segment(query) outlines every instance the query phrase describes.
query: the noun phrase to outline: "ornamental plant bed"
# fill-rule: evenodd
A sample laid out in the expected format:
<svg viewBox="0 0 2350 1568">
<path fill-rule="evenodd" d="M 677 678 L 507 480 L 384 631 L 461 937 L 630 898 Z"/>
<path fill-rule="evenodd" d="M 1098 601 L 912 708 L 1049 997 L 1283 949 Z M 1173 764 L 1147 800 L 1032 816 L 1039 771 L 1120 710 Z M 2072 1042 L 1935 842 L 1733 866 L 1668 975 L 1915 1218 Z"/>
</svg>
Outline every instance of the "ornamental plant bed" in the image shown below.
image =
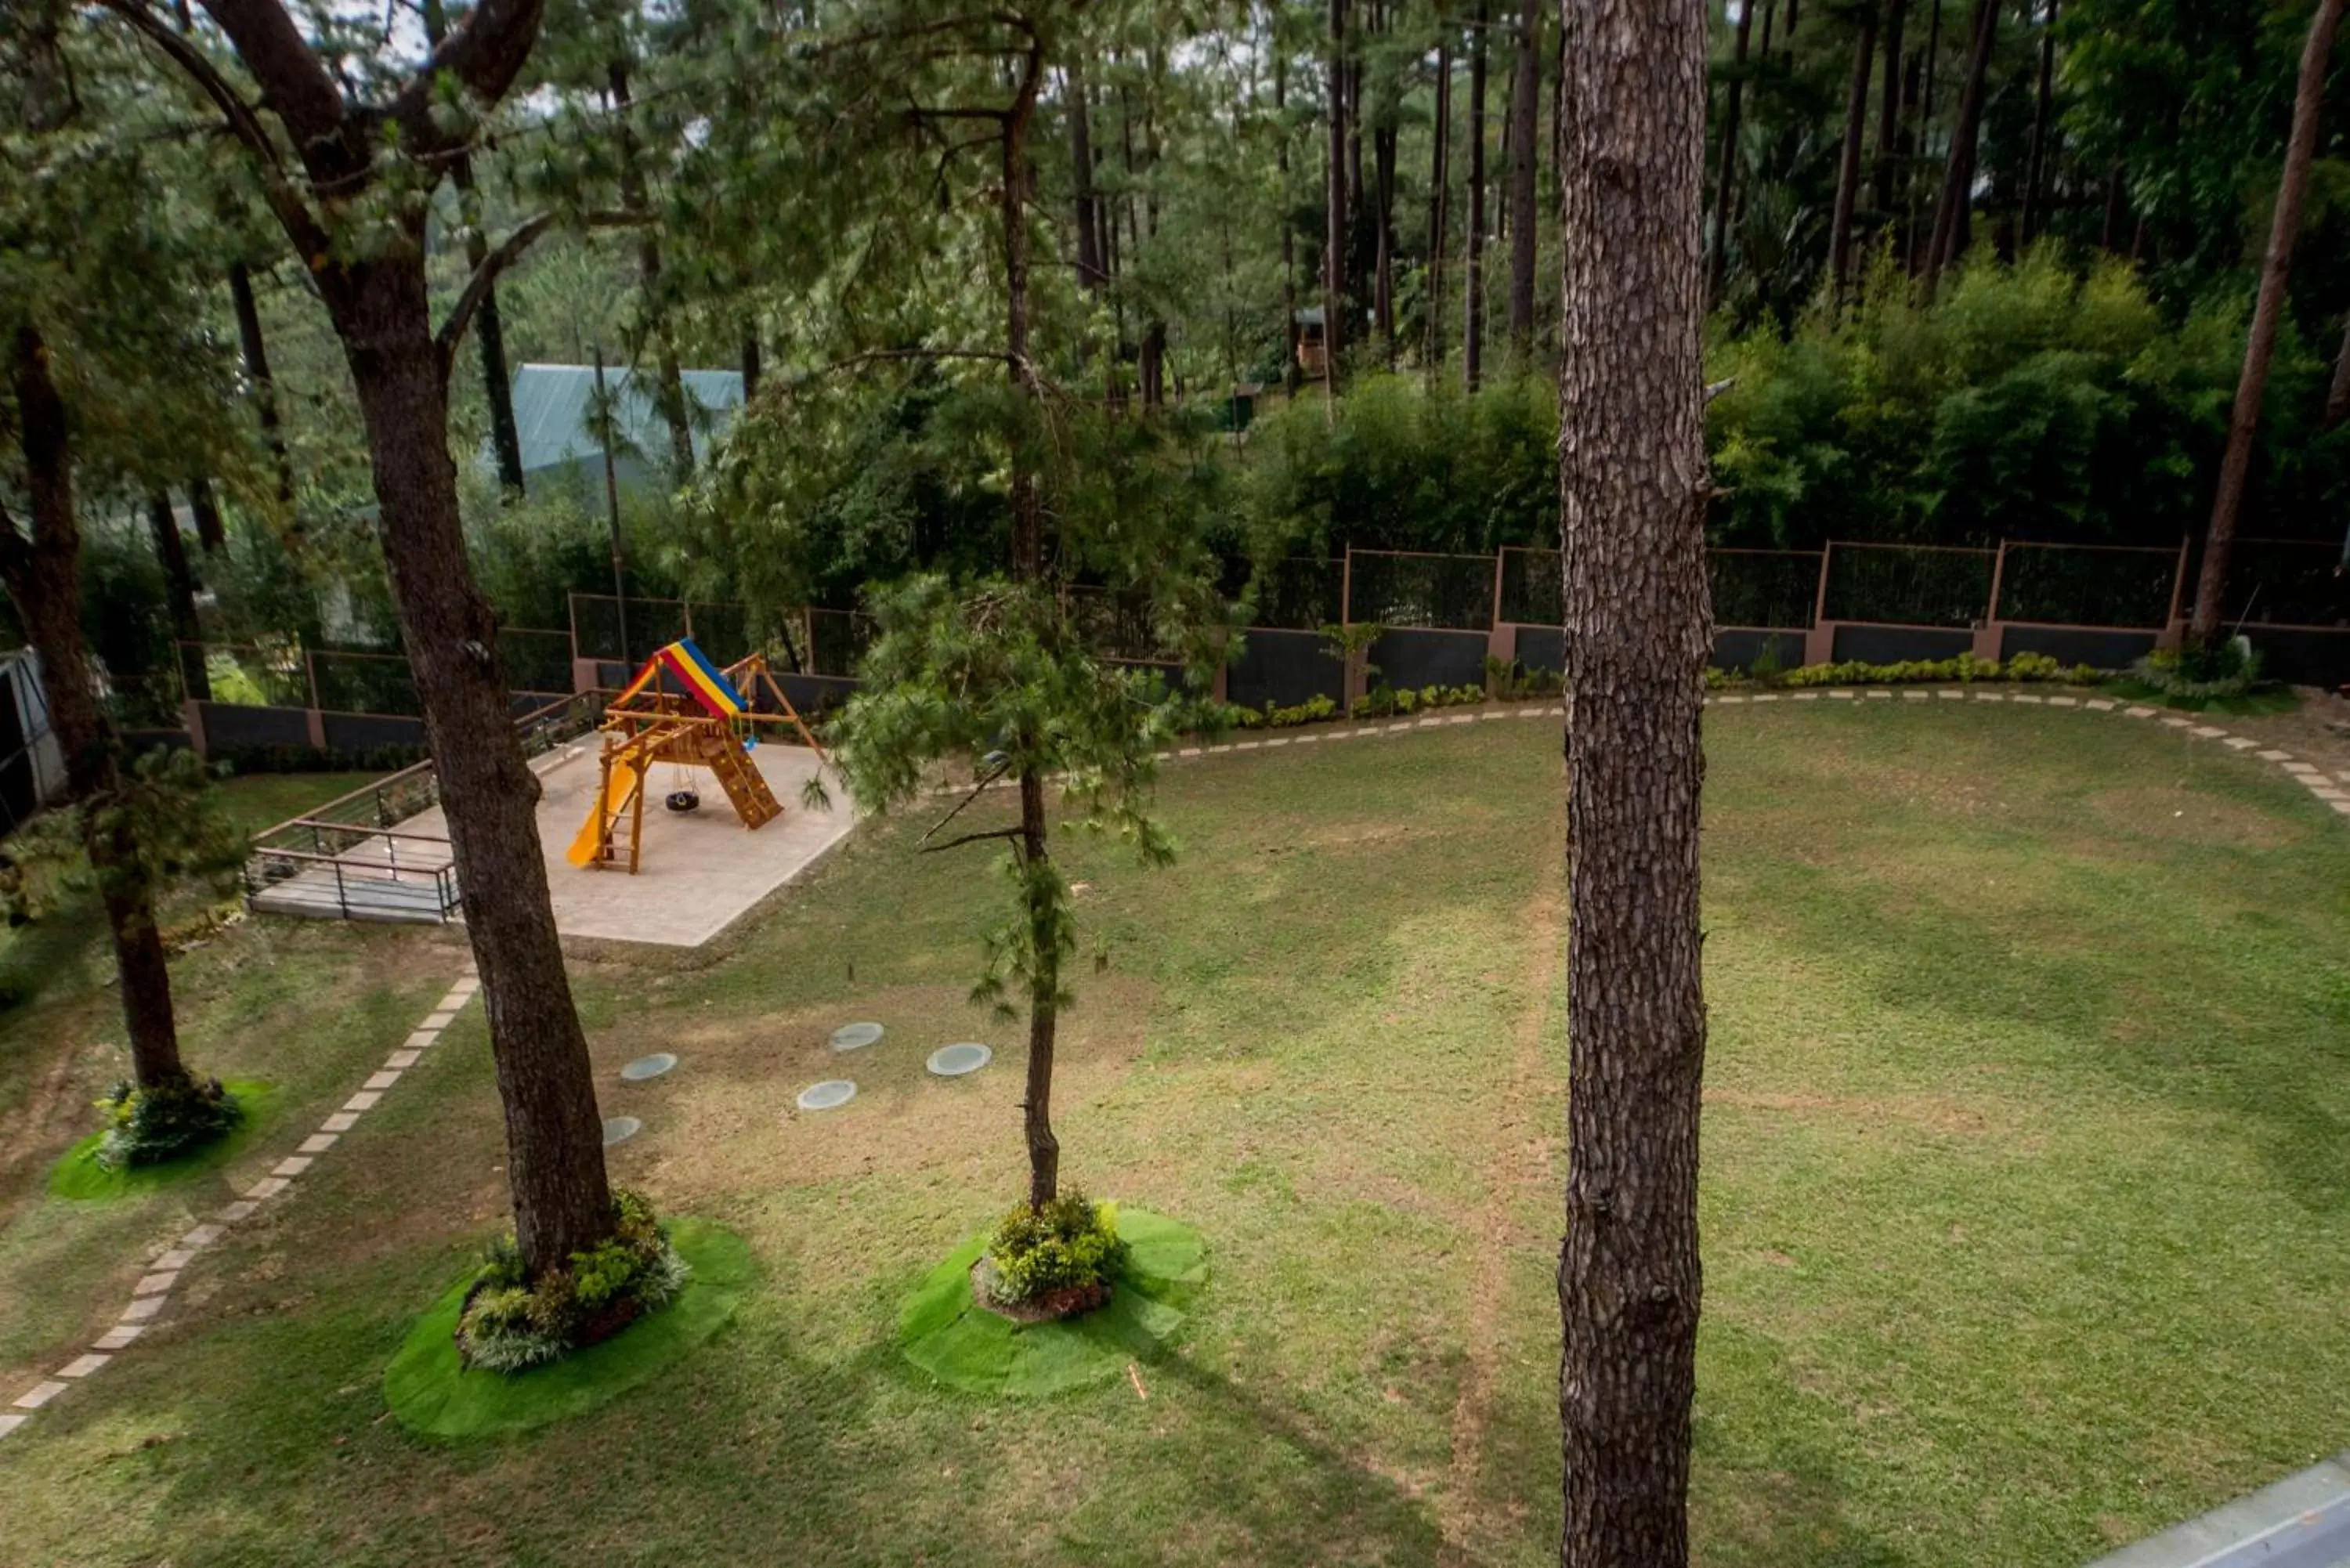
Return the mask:
<svg viewBox="0 0 2350 1568">
<path fill-rule="evenodd" d="M 991 1260 L 984 1254 L 972 1263 L 969 1272 L 973 1303 L 983 1309 L 1024 1325 L 1061 1321 L 1076 1317 L 1108 1303 L 1112 1286 L 1104 1279 L 1054 1288 L 1024 1301 L 1001 1299 L 996 1293 L 996 1275 Z"/>
</svg>

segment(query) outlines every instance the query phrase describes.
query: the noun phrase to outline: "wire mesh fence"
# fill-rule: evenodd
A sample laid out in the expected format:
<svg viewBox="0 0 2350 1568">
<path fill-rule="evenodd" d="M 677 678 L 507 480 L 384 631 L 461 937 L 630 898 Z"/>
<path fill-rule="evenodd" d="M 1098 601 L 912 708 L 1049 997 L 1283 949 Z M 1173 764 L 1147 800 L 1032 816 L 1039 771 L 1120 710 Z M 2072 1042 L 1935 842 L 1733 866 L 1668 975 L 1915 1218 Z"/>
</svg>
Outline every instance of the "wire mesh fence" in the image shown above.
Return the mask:
<svg viewBox="0 0 2350 1568">
<path fill-rule="evenodd" d="M 572 690 L 572 643 L 568 632 L 534 628 L 501 628 L 498 633 L 499 654 L 509 686 L 515 691 L 565 694 Z"/>
<path fill-rule="evenodd" d="M 1490 630 L 1494 608 L 1494 558 L 1482 556 L 1355 551 L 1347 556 L 1347 618 L 1357 624 L 1376 622 L 1392 627 L 1437 629 Z"/>
<path fill-rule="evenodd" d="M 1154 628 L 1147 603 L 1140 597 L 1099 587 L 1072 586 L 1066 590 L 1066 602 L 1072 623 L 1088 649 L 1097 655 L 1113 659 L 1149 660 L 1166 657 L 1166 650 Z"/>
<path fill-rule="evenodd" d="M 852 677 L 874 633 L 871 618 L 855 611 L 813 607 L 805 611 L 806 630 L 806 653 L 808 673 L 837 678 Z"/>
<path fill-rule="evenodd" d="M 681 600 L 613 597 L 574 592 L 570 597 L 573 636 L 578 658 L 639 663 L 660 648 L 687 635 L 687 605 Z"/>
<path fill-rule="evenodd" d="M 1832 544 L 1828 553 L 1825 619 L 1938 628 L 1968 628 L 1988 616 L 1996 552 L 1954 546 Z"/>
<path fill-rule="evenodd" d="M 300 646 L 289 641 L 264 644 L 183 643 L 179 645 L 184 663 L 202 661 L 212 701 L 227 705 L 300 707 L 310 705 L 308 675 Z"/>
<path fill-rule="evenodd" d="M 1266 629 L 1313 630 L 1338 620 L 1342 612 L 1345 564 L 1342 560 L 1314 557 L 1284 557 L 1252 567 L 1245 562 L 1231 562 L 1226 576 L 1226 596 L 1236 600 L 1248 591 L 1254 594 L 1249 625 Z"/>
<path fill-rule="evenodd" d="M 2090 546 L 2009 543 L 2000 572 L 1996 615 L 2003 620 L 2092 627 L 2159 628 L 2168 621 L 2179 567 L 2178 550 L 2128 546 Z"/>
<path fill-rule="evenodd" d="M 1708 552 L 1709 580 L 1714 625 L 1729 628 L 1792 630 L 1809 628 L 1814 621 L 1822 553 L 1717 548 Z"/>
<path fill-rule="evenodd" d="M 2269 625 L 2326 628 L 2350 626 L 2350 573 L 2343 572 L 2341 547 L 2330 542 L 2247 538 L 2236 540 L 2231 554 L 2224 614 L 2229 620 Z"/>
<path fill-rule="evenodd" d="M 1558 551 L 1505 546 L 1501 553 L 1501 598 L 1499 618 L 1503 622 L 1539 626 L 1564 625 L 1563 557 Z"/>
<path fill-rule="evenodd" d="M 421 717 L 423 711 L 408 659 L 402 655 L 334 649 L 312 649 L 306 652 L 313 700 L 306 705 L 334 712 Z"/>
</svg>

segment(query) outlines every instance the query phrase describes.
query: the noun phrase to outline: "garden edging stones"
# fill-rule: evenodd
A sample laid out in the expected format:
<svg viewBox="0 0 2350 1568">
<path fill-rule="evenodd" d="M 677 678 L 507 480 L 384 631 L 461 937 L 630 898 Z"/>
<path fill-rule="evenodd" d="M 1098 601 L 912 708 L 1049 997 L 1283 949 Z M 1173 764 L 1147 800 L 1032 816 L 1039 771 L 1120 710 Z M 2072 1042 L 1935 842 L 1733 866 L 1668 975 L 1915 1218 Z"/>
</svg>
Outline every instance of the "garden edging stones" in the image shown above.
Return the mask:
<svg viewBox="0 0 2350 1568">
<path fill-rule="evenodd" d="M 36 1412 L 103 1368 L 150 1329 L 167 1306 L 185 1268 L 270 1199 L 281 1197 L 417 1064 L 479 990 L 478 973 L 470 959 L 446 994 L 376 1073 L 293 1152 L 284 1156 L 238 1199 L 187 1231 L 149 1265 L 116 1324 L 99 1336 L 87 1350 L 0 1409 L 0 1438 L 24 1427 Z"/>
</svg>

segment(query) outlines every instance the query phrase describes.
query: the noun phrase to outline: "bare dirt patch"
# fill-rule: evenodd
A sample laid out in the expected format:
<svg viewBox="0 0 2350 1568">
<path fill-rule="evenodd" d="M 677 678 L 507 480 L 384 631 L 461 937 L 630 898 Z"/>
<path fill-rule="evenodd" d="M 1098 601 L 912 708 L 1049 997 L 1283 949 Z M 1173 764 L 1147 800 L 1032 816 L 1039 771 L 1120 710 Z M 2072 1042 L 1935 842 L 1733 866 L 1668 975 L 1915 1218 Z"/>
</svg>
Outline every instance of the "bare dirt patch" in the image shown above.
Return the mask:
<svg viewBox="0 0 2350 1568">
<path fill-rule="evenodd" d="M 2189 787 L 2133 784 L 2095 791 L 2085 801 L 2100 818 L 2121 833 L 2163 840 L 2267 849 L 2282 846 L 2304 836 L 2299 827 L 2266 811 Z"/>
</svg>

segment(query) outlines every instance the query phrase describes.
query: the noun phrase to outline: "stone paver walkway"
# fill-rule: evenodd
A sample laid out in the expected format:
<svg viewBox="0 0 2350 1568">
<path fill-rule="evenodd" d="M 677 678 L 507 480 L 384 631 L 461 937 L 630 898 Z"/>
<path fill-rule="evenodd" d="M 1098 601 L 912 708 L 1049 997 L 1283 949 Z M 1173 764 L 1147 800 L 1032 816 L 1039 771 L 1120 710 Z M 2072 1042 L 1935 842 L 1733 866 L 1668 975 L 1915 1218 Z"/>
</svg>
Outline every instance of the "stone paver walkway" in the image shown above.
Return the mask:
<svg viewBox="0 0 2350 1568">
<path fill-rule="evenodd" d="M 282 1197 L 415 1065 L 480 987 L 471 961 L 421 1023 L 350 1098 L 238 1199 L 191 1230 L 152 1262 L 134 1286 L 119 1321 L 93 1341 L 88 1349 L 0 1407 L 0 1438 L 24 1427 L 38 1411 L 103 1369 L 156 1324 L 169 1306 L 184 1271 L 265 1202 Z"/>
</svg>

